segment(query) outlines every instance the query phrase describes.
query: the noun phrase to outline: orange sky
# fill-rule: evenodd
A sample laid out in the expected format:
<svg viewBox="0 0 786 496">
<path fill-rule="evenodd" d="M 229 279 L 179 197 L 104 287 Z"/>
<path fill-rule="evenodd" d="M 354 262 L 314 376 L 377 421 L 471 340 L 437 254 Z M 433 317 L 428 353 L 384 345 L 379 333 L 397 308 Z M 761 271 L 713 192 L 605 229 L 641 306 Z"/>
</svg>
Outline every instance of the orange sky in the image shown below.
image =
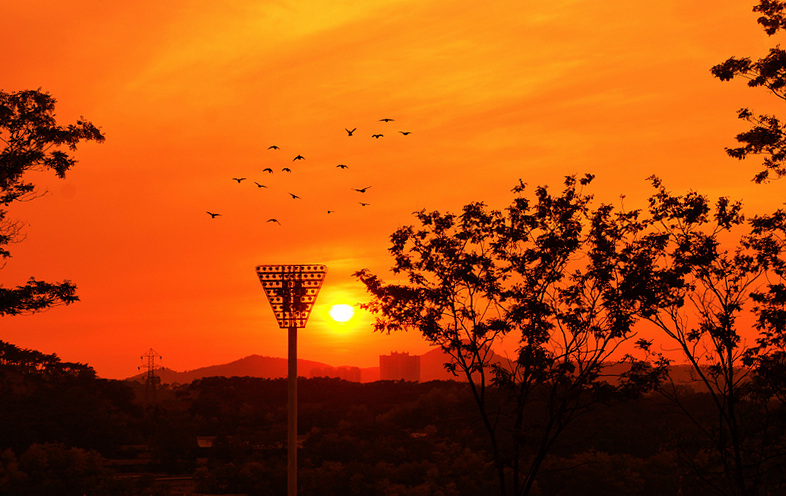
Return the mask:
<svg viewBox="0 0 786 496">
<path fill-rule="evenodd" d="M 11 216 L 28 222 L 25 242 L 11 247 L 13 257 L 1 272 L 4 286 L 21 284 L 30 276 L 52 281 L 69 278 L 78 285 L 79 303 L 31 316 L 0 318 L 0 339 L 93 366 L 101 377 L 121 378 L 136 374 L 141 355 L 152 347 L 164 357 L 164 366 L 180 370 L 227 362 L 252 354 L 286 357 L 286 331 L 278 328 L 253 268 L 258 264 L 321 263 L 330 268 L 307 328 L 299 336 L 299 357 L 335 365 L 377 366 L 378 355 L 400 350 L 420 354 L 430 349 L 416 333 L 389 336 L 372 333 L 370 316 L 362 313 L 346 324 L 330 323 L 329 305 L 364 301 L 367 295 L 350 274 L 364 266 L 383 274 L 391 265 L 387 237 L 420 209 L 458 210 L 466 202 L 481 200 L 497 208 L 505 207 L 518 180 L 557 187 L 564 174 L 595 173 L 595 195 L 608 202 L 625 193 L 627 206 L 643 200 L 650 190 L 644 178 L 655 172 L 675 192 L 689 190 L 744 199 L 748 212 L 778 206 L 783 196 L 782 182 L 758 187 L 751 182 L 757 163 L 738 163 L 722 151 L 744 127 L 734 116 L 740 106 L 775 113 L 777 100 L 738 81 L 723 84 L 710 76 L 709 67 L 731 56 L 760 55 L 777 42 L 757 27 L 751 1 L 723 0 L 624 2 L 589 0 L 528 1 L 402 0 L 158 1 L 32 0 L 0 3 L 0 90 L 44 89 L 57 98 L 61 124 L 83 115 L 105 131 L 106 143 L 82 145 L 78 164 L 63 181 L 45 173 L 36 179 L 49 194 L 32 202 L 12 206 Z M 205 210 L 223 214 L 212 220 Z M 350 138 L 343 128 L 358 128 Z M 365 194 L 350 190 L 370 186 Z"/>
</svg>

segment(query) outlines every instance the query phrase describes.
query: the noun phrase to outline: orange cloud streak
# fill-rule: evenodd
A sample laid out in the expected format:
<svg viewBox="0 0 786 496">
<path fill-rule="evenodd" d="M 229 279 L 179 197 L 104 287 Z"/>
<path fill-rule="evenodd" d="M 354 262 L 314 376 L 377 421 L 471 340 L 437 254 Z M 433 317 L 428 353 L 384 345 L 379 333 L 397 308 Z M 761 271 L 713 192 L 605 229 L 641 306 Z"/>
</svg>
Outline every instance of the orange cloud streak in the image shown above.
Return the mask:
<svg viewBox="0 0 786 496">
<path fill-rule="evenodd" d="M 647 4 L 568 0 L 539 5 L 465 1 L 275 2 L 136 2 L 132 5 L 84 0 L 67 3 L 41 0 L 0 6 L 0 43 L 11 48 L 0 53 L 4 91 L 42 87 L 58 99 L 63 122 L 84 115 L 105 130 L 107 143 L 80 148 L 78 165 L 63 182 L 43 174 L 38 181 L 49 194 L 10 213 L 31 223 L 3 273 L 3 284 L 18 284 L 30 275 L 53 280 L 69 278 L 77 283 L 82 302 L 39 315 L 0 319 L 3 340 L 92 364 L 103 377 L 125 377 L 136 373 L 137 357 L 151 346 L 165 356 L 165 366 L 185 370 L 251 355 L 286 356 L 286 334 L 277 328 L 253 269 L 260 263 L 324 263 L 330 270 L 311 321 L 300 342 L 300 356 L 337 365 L 376 366 L 378 355 L 395 350 L 421 354 L 429 349 L 416 333 L 388 336 L 371 333 L 371 317 L 360 313 L 349 332 L 334 333 L 325 309 L 332 303 L 365 301 L 362 287 L 349 276 L 358 268 L 388 269 L 388 235 L 420 208 L 453 210 L 478 199 L 503 208 L 518 177 L 532 184 L 555 184 L 566 174 L 595 172 L 598 196 L 609 201 L 624 193 L 633 203 L 649 191 L 643 178 L 658 173 L 674 191 L 690 189 L 745 198 L 750 208 L 776 205 L 779 185 L 753 186 L 751 169 L 726 157 L 723 150 L 741 128 L 733 113 L 741 106 L 773 107 L 771 98 L 740 85 L 713 80 L 708 68 L 731 55 L 763 53 L 770 42 L 756 26 L 751 6 L 730 0 Z M 358 127 L 352 138 L 343 130 Z"/>
</svg>

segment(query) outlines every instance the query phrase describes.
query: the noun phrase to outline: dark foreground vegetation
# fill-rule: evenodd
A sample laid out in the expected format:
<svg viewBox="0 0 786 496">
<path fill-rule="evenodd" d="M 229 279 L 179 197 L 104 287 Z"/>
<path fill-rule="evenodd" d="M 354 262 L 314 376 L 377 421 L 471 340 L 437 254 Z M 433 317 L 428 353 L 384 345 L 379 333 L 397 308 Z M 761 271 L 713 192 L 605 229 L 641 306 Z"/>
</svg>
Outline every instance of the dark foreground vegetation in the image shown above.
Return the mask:
<svg viewBox="0 0 786 496">
<path fill-rule="evenodd" d="M 594 176 L 566 176 L 561 192 L 519 181 L 508 208 L 495 211 L 479 200 L 465 205 L 460 214 L 423 210 L 391 235 L 392 272 L 402 278 L 387 282 L 367 268 L 354 273 L 373 298 L 365 307 L 376 315 L 375 329 L 386 333 L 412 329 L 451 358 L 447 367 L 465 382 L 359 384 L 327 379 L 303 380 L 300 389 L 299 492 L 306 495 L 593 495 L 597 494 L 766 496 L 785 494 L 786 437 L 786 209 L 743 214 L 741 201 L 723 196 L 714 201 L 697 192 L 671 193 L 657 176 L 650 177 L 653 189 L 641 210 L 596 202 L 588 191 Z M 0 495 L 283 494 L 285 490 L 286 384 L 282 379 L 206 378 L 187 385 L 159 386 L 99 379 L 91 368 L 0 341 Z M 26 172 L 51 170 L 60 178 L 77 162 L 72 155 L 79 143 L 105 140 L 100 129 L 84 119 L 65 126 L 56 123 L 52 95 L 34 90 L 0 93 L 0 269 L 11 254 L 6 247 L 23 239 L 23 222 L 7 218 L 8 206 L 40 196 Z M 786 176 L 786 126 L 777 117 L 742 108 L 737 116 L 751 126 L 727 152 L 733 158 L 761 157 L 763 168 L 753 179 L 760 183 Z M 75 284 L 68 280 L 52 283 L 31 278 L 22 285 L 0 288 L 0 318 L 28 314 L 78 301 Z M 786 101 L 786 51 L 776 45 L 761 59 L 731 57 L 711 70 L 723 82 L 739 78 Z M 696 378 L 697 390 L 668 381 L 670 360 L 655 351 L 655 340 L 635 340 L 636 356 L 626 355 L 614 374 L 606 375 L 622 346 L 633 344 L 639 322 L 650 326 L 672 347 Z M 753 9 L 768 36 L 786 28 L 786 1 L 761 0 Z M 519 345 L 511 360 L 497 361 L 493 349 L 505 336 Z"/>
<path fill-rule="evenodd" d="M 266 495 L 286 493 L 286 381 L 243 377 L 202 379 L 186 385 L 160 385 L 154 393 L 142 383 L 99 379 L 88 365 L 61 362 L 57 357 L 0 343 L 0 495 L 156 495 L 193 493 Z M 498 482 L 485 431 L 466 383 L 450 382 L 409 383 L 383 381 L 365 384 L 329 379 L 302 379 L 299 386 L 299 493 L 305 495 L 476 495 L 497 493 Z M 679 388 L 680 404 L 658 392 L 627 401 L 596 401 L 569 426 L 544 463 L 532 493 L 547 495 L 667 494 L 708 495 L 708 483 L 722 479 L 722 462 L 712 457 L 700 419 L 718 415 L 709 394 Z M 766 471 L 766 494 L 779 494 L 786 486 L 783 471 Z M 781 427 L 771 431 L 771 444 L 784 445 L 784 410 L 769 418 Z M 533 414 L 529 423 L 545 416 Z"/>
</svg>

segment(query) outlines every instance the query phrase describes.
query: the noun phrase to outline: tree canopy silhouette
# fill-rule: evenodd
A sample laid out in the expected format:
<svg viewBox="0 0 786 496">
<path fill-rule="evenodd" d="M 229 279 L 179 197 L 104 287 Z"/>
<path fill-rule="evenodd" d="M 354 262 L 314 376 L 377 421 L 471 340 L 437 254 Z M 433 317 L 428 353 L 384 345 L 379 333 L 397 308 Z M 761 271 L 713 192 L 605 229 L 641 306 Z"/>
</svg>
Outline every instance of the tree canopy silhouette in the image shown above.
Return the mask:
<svg viewBox="0 0 786 496">
<path fill-rule="evenodd" d="M 752 126 L 749 130 L 735 136 L 741 146 L 725 149 L 730 156 L 741 160 L 751 155 L 762 155 L 764 168 L 754 176 L 754 181 L 760 183 L 768 181 L 773 174 L 778 179 L 786 174 L 786 129 L 780 119 L 773 115 L 765 114 L 757 114 L 747 108 L 743 108 L 738 111 L 738 118 L 749 122 Z M 749 87 L 762 87 L 767 89 L 778 98 L 786 100 L 786 51 L 778 45 L 769 50 L 768 54 L 754 61 L 749 57 L 731 57 L 710 69 L 713 75 L 724 82 L 739 77 L 747 79 Z M 759 0 L 759 4 L 753 7 L 753 11 L 761 14 L 757 21 L 762 25 L 768 35 L 773 35 L 786 27 L 784 16 L 786 2 L 774 0 Z"/>
<path fill-rule="evenodd" d="M 653 365 L 627 357 L 628 368 L 612 385 L 604 376 L 604 366 L 621 343 L 632 338 L 632 325 L 652 307 L 648 286 L 652 263 L 663 243 L 662 237 L 640 237 L 645 225 L 637 212 L 615 211 L 609 204 L 591 208 L 592 197 L 582 191 L 593 179 L 589 174 L 581 179 L 566 177 L 562 192 L 554 195 L 545 187 L 536 188 L 534 200 L 527 197 L 523 182 L 513 189 L 516 196 L 505 212 L 489 209 L 482 203 L 466 204 L 461 215 L 422 211 L 415 214 L 420 225 L 402 227 L 391 236 L 392 272 L 402 276 L 405 282 L 388 284 L 366 269 L 355 273 L 373 297 L 365 307 L 377 316 L 375 326 L 378 331 L 418 330 L 431 344 L 439 345 L 452 359 L 445 367 L 467 379 L 491 444 L 490 453 L 496 464 L 501 494 L 529 495 L 545 457 L 565 428 L 595 400 L 616 395 L 634 395 L 653 389 L 665 372 L 665 361 Z M 503 359 L 491 349 L 508 335 L 517 345 L 513 358 Z"/>
<path fill-rule="evenodd" d="M 29 200 L 36 197 L 35 185 L 24 178 L 28 171 L 52 170 L 60 179 L 77 162 L 71 155 L 80 141 L 104 142 L 104 136 L 97 127 L 82 118 L 75 123 L 64 126 L 58 125 L 55 119 L 55 99 L 47 93 L 36 89 L 14 92 L 0 91 L 0 167 L 0 204 L 5 208 L 0 208 L 0 260 L 6 260 L 12 255 L 6 246 L 21 240 L 21 222 L 8 219 L 8 207 L 15 202 Z M 58 304 L 69 304 L 78 300 L 74 284 L 67 280 L 59 283 L 48 283 L 31 277 L 25 284 L 11 288 L 0 286 L 0 316 L 36 312 Z"/>
</svg>

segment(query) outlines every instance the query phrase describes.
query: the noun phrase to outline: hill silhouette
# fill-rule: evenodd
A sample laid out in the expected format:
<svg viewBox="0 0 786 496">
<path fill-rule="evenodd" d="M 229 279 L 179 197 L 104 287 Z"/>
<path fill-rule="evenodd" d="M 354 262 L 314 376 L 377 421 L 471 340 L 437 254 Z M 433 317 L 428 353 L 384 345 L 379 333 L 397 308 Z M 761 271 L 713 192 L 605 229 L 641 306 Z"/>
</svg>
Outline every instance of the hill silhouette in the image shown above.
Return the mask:
<svg viewBox="0 0 786 496">
<path fill-rule="evenodd" d="M 155 369 L 156 376 L 160 378 L 162 383 L 171 384 L 175 383 L 184 384 L 206 377 L 221 376 L 225 377 L 244 376 L 266 378 L 270 379 L 287 377 L 288 369 L 287 359 L 256 355 L 250 355 L 238 360 L 224 364 L 214 365 L 186 371 L 180 372 L 164 367 Z M 307 376 L 310 369 L 329 367 L 329 365 L 320 362 L 298 359 L 297 361 L 299 375 Z M 141 373 L 128 378 L 127 380 L 144 381 L 146 373 Z"/>
<path fill-rule="evenodd" d="M 288 377 L 287 358 L 272 357 L 256 355 L 249 355 L 236 361 L 179 372 L 165 367 L 156 369 L 155 374 L 165 384 L 186 384 L 205 377 L 242 377 L 246 376 L 272 379 Z M 420 356 L 420 381 L 449 380 L 462 382 L 466 380 L 462 375 L 455 376 L 446 370 L 444 364 L 450 359 L 440 348 L 436 348 Z M 690 366 L 678 364 L 671 367 L 670 375 L 675 383 L 704 389 L 696 383 Z M 320 362 L 302 359 L 298 359 L 298 375 L 302 377 L 313 377 L 315 370 L 335 369 L 336 367 Z M 365 383 L 378 381 L 380 376 L 379 367 L 361 367 L 361 382 Z M 620 364 L 609 364 L 606 373 L 612 374 L 621 372 L 624 366 Z M 141 373 L 126 379 L 141 382 L 145 380 L 146 373 Z M 492 357 L 494 362 L 503 362 L 508 359 L 496 354 Z"/>
<path fill-rule="evenodd" d="M 178 371 L 164 367 L 155 369 L 156 376 L 160 378 L 162 383 L 169 384 L 186 384 L 198 379 L 217 376 L 222 377 L 246 376 L 272 379 L 288 377 L 287 358 L 272 357 L 256 355 L 250 355 L 238 360 L 224 364 L 213 365 L 186 371 Z M 437 380 L 463 380 L 462 376 L 454 376 L 444 368 L 444 364 L 450 359 L 438 347 L 420 356 L 421 360 L 421 382 Z M 298 375 L 304 377 L 311 377 L 313 370 L 335 368 L 331 365 L 311 360 L 298 359 Z M 373 382 L 379 380 L 379 367 L 366 367 L 361 369 L 361 382 Z M 145 381 L 145 372 L 126 378 L 133 381 Z"/>
</svg>

